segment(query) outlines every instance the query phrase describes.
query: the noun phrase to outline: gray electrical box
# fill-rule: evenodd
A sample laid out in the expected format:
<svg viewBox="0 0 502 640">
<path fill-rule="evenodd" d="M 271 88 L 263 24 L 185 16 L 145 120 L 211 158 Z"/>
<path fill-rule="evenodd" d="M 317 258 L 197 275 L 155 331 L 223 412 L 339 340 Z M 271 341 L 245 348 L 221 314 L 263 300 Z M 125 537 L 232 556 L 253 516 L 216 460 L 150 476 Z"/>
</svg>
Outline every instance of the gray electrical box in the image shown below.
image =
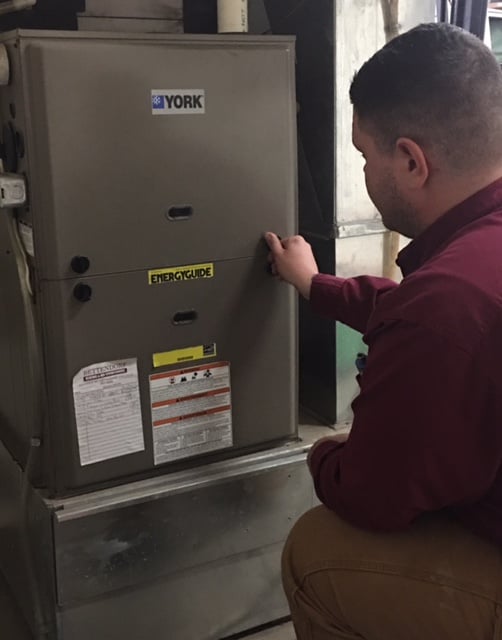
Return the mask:
<svg viewBox="0 0 502 640">
<path fill-rule="evenodd" d="M 0 90 L 5 173 L 26 176 L 28 205 L 0 214 L 0 437 L 23 468 L 28 464 L 34 484 L 57 496 L 144 474 L 161 473 L 215 458 L 233 456 L 297 436 L 297 343 L 295 294 L 267 274 L 263 232 L 271 228 L 284 236 L 296 233 L 296 106 L 294 86 L 294 45 L 293 38 L 141 35 L 19 31 L 3 35 L 11 66 L 11 83 Z"/>
</svg>

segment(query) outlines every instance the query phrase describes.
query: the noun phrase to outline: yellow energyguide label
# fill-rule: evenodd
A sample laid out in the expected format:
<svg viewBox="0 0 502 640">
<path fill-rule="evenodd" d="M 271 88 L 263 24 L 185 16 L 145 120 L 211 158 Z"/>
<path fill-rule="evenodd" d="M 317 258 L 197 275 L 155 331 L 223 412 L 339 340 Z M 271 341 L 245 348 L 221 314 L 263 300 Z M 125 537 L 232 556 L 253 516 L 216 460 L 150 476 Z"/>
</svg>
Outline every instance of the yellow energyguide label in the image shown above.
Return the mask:
<svg viewBox="0 0 502 640">
<path fill-rule="evenodd" d="M 212 343 L 213 344 L 203 345 L 181 349 L 160 353 L 153 354 L 153 365 L 155 368 L 188 362 L 210 358 L 217 355 L 216 344 Z"/>
<path fill-rule="evenodd" d="M 214 263 L 208 263 L 204 264 L 200 264 L 174 267 L 161 269 L 151 270 L 148 273 L 148 280 L 150 285 L 162 284 L 166 283 L 188 281 L 198 279 L 214 277 Z"/>
</svg>

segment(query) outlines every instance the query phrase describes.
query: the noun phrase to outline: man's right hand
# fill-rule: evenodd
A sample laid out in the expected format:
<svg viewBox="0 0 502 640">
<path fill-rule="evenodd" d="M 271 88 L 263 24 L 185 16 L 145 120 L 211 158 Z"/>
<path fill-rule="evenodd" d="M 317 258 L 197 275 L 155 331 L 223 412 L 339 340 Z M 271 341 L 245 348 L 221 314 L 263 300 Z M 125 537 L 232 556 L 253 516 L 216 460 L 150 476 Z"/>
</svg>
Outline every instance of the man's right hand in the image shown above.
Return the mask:
<svg viewBox="0 0 502 640">
<path fill-rule="evenodd" d="M 311 247 L 301 236 L 294 236 L 281 240 L 275 233 L 269 232 L 265 234 L 265 239 L 270 249 L 269 260 L 272 266 L 273 273 L 294 286 L 304 298 L 309 300 L 312 280 L 319 272 Z"/>
</svg>

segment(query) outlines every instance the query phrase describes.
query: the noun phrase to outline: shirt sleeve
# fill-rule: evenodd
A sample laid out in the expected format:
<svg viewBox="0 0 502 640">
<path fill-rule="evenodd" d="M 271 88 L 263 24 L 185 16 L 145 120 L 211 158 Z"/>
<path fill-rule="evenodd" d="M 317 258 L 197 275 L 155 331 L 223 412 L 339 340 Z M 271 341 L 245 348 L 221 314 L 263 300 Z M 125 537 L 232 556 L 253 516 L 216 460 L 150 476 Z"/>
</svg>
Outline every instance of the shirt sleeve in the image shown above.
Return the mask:
<svg viewBox="0 0 502 640">
<path fill-rule="evenodd" d="M 421 513 L 476 502 L 492 485 L 500 464 L 501 438 L 499 426 L 493 424 L 493 408 L 497 395 L 471 356 L 446 338 L 428 329 L 397 320 L 393 325 L 385 328 L 374 339 L 362 378 L 360 394 L 353 404 L 354 418 L 351 434 L 346 443 L 324 442 L 315 447 L 310 458 L 310 467 L 318 497 L 324 504 L 355 525 L 372 530 L 390 531 L 405 528 Z"/>
<path fill-rule="evenodd" d="M 369 319 L 374 310 L 380 296 L 396 289 L 399 285 L 390 279 L 366 276 L 346 279 L 324 274 L 319 274 L 313 278 L 310 297 L 310 302 L 314 311 L 328 318 L 339 321 L 360 332 L 365 334 Z"/>
</svg>

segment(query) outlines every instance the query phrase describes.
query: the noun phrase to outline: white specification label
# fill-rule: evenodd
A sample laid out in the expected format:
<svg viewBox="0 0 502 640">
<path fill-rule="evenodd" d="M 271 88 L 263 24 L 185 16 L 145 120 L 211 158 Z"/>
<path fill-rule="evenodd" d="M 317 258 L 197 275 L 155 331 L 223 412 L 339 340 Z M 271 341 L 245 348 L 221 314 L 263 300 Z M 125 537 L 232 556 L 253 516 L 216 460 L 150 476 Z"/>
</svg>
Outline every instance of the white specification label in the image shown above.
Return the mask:
<svg viewBox="0 0 502 640">
<path fill-rule="evenodd" d="M 118 361 L 104 362 L 91 365 L 79 371 L 73 380 L 73 391 L 80 457 L 80 461 L 82 466 L 145 450 L 140 400 L 137 364 L 136 358 Z"/>
<path fill-rule="evenodd" d="M 150 385 L 154 451 L 154 461 L 156 465 L 232 446 L 232 424 L 230 378 L 230 367 L 228 362 L 219 362 L 199 367 L 195 367 L 150 375 Z"/>
</svg>

